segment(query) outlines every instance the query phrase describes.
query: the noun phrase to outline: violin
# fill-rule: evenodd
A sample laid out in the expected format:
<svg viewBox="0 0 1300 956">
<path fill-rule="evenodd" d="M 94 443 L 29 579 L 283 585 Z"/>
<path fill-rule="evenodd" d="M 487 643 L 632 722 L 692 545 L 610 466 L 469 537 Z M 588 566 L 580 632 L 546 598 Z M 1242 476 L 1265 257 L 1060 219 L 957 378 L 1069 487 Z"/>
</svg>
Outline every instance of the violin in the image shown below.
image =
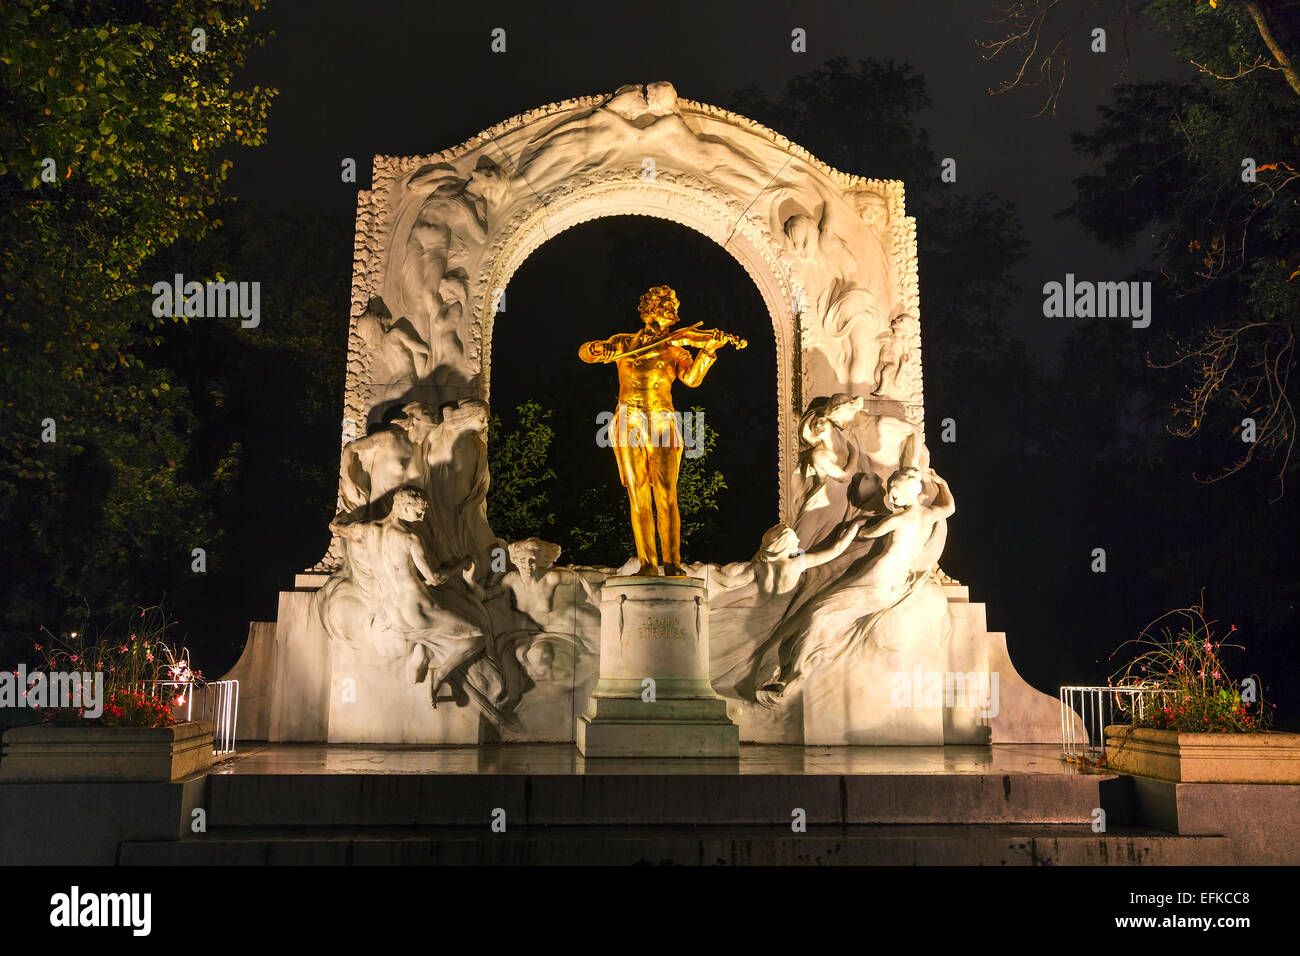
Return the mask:
<svg viewBox="0 0 1300 956">
<path fill-rule="evenodd" d="M 666 344 L 676 344 L 678 340 L 697 339 L 697 341 L 684 343 L 700 346 L 697 336 L 707 336 L 718 345 L 730 344 L 739 349 L 747 348 L 747 341 L 739 336 L 716 329 L 712 330 L 701 329 L 702 321 L 680 329 L 670 330 L 651 340 L 633 348 L 602 357 L 600 361 L 607 363 L 624 359 L 645 353 Z"/>
</svg>

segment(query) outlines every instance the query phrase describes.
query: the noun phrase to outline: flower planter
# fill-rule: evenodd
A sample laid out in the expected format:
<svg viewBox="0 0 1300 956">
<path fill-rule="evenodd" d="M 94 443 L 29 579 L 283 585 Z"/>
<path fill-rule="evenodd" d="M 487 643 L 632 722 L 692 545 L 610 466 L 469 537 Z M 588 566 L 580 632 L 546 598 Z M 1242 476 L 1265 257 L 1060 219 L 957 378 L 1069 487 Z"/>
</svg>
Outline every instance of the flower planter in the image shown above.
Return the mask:
<svg viewBox="0 0 1300 956">
<path fill-rule="evenodd" d="M 1192 733 L 1121 725 L 1105 727 L 1106 754 L 1108 769 L 1181 782 L 1234 783 L 1300 783 L 1300 733 Z"/>
<path fill-rule="evenodd" d="M 58 727 L 44 724 L 11 728 L 3 734 L 3 755 L 0 759 L 0 782 L 163 782 L 174 781 L 211 768 L 213 761 L 213 728 L 208 721 L 192 721 L 159 728 L 85 726 L 81 727 Z"/>
</svg>

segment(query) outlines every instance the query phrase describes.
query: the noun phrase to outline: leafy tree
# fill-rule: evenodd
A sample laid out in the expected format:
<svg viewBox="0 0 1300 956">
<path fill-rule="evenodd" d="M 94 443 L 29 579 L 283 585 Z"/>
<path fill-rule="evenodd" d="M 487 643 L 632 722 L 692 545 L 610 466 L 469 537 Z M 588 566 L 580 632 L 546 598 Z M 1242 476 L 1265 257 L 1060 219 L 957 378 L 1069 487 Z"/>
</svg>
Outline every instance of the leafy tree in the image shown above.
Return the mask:
<svg viewBox="0 0 1300 956">
<path fill-rule="evenodd" d="M 214 214 L 232 161 L 222 155 L 230 146 L 262 144 L 272 89 L 238 90 L 234 77 L 249 51 L 266 40 L 250 28 L 249 14 L 263 6 L 259 0 L 186 0 L 165 5 L 78 0 L 22 1 L 0 6 L 0 269 L 4 402 L 0 409 L 0 535 L 19 574 L 5 576 L 1 597 L 9 623 L 52 622 L 81 598 L 96 609 L 122 607 L 189 574 L 191 543 L 215 541 L 204 485 L 221 473 L 196 469 L 188 446 L 196 424 L 184 390 L 159 356 L 166 326 L 187 320 L 151 315 L 149 259 L 179 239 L 199 239 L 219 223 Z"/>
<path fill-rule="evenodd" d="M 687 560 L 688 545 L 697 541 L 711 526 L 712 520 L 718 509 L 718 494 L 728 488 L 723 474 L 706 463 L 717 449 L 718 432 L 703 419 L 704 408 L 693 405 L 689 413 L 701 416 L 696 420 L 704 422 L 702 435 L 697 439 L 700 443 L 699 454 L 692 457 L 684 455 L 679 475 L 677 491 L 681 524 L 683 559 Z"/>
<path fill-rule="evenodd" d="M 516 407 L 517 425 L 512 431 L 505 431 L 500 418 L 495 413 L 489 418 L 488 451 L 490 482 L 487 504 L 489 525 L 498 536 L 513 541 L 539 534 L 543 528 L 555 523 L 555 514 L 549 511 L 549 485 L 557 475 L 549 463 L 550 450 L 555 432 L 548 423 L 554 412 L 531 399 Z"/>
<path fill-rule="evenodd" d="M 1293 88 L 1281 32 L 1263 28 L 1247 3 L 1198 4 L 1157 2 L 1148 11 L 1172 37 L 1176 54 L 1199 67 L 1190 81 L 1126 84 L 1117 89 L 1113 105 L 1101 108 L 1098 128 L 1071 140 L 1084 155 L 1099 161 L 1099 171 L 1076 180 L 1078 197 L 1068 211 L 1101 240 L 1123 249 L 1140 236 L 1152 236 L 1171 342 L 1150 359 L 1154 366 L 1174 370 L 1183 391 L 1170 403 L 1168 429 L 1183 438 L 1206 434 L 1213 481 L 1238 472 L 1253 462 L 1269 462 L 1281 496 L 1286 474 L 1295 467 L 1295 334 L 1300 305 L 1300 90 Z"/>
</svg>

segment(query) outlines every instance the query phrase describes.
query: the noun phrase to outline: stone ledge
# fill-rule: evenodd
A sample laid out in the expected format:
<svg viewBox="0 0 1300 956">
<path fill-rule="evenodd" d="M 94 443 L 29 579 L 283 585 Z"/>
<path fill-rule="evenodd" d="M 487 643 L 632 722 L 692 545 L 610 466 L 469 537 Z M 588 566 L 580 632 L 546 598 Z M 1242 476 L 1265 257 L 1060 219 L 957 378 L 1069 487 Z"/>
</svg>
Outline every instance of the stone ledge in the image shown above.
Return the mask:
<svg viewBox="0 0 1300 956">
<path fill-rule="evenodd" d="M 1107 767 L 1111 770 L 1188 783 L 1242 783 L 1285 784 L 1300 783 L 1300 733 L 1191 733 L 1124 726 L 1109 726 L 1105 728 Z"/>
<path fill-rule="evenodd" d="M 37 725 L 12 728 L 3 735 L 3 757 L 0 761 L 0 783 L 75 782 L 171 782 L 208 770 L 213 764 L 213 728 L 208 721 L 191 721 L 159 728 L 111 727 L 60 727 Z"/>
</svg>

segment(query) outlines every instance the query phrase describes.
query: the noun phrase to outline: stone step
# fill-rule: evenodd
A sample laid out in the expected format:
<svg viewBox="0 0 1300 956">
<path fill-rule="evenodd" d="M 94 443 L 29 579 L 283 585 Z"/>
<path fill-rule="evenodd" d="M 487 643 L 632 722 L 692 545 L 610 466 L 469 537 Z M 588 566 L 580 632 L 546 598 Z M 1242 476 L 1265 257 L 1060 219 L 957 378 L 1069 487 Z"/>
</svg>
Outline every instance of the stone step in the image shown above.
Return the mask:
<svg viewBox="0 0 1300 956">
<path fill-rule="evenodd" d="M 509 826 L 616 826 L 789 825 L 795 809 L 803 809 L 808 825 L 889 824 L 1088 824 L 1101 803 L 1100 787 L 1111 775 L 1046 773 L 788 774 L 493 774 L 280 774 L 211 774 L 205 804 L 209 827 L 344 826 L 486 826 L 496 808 L 504 809 Z"/>
<path fill-rule="evenodd" d="M 123 842 L 119 862 L 124 865 L 642 865 L 1167 865 L 1218 864 L 1232 852 L 1224 836 L 1181 837 L 1154 830 L 1118 828 L 1104 834 L 1092 833 L 1089 826 L 1005 825 L 813 826 L 799 835 L 784 827 L 509 827 L 505 833 L 491 833 L 486 826 L 418 828 L 219 828 L 177 841 Z"/>
</svg>

